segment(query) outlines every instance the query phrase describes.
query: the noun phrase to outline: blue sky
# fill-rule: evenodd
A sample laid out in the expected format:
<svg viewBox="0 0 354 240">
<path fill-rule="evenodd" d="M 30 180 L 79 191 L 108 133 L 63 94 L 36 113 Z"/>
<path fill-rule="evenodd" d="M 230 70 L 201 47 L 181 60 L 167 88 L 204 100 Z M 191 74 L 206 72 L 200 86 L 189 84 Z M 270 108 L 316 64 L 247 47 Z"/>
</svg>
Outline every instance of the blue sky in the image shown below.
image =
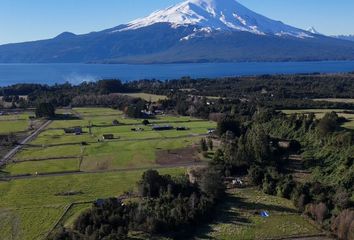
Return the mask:
<svg viewBox="0 0 354 240">
<path fill-rule="evenodd" d="M 166 7 L 181 1 L 179 0 L 0 0 L 0 44 L 14 42 L 42 39 L 53 37 L 64 31 L 70 31 L 76 33 L 85 33 L 110 28 L 148 14 L 155 10 Z M 306 28 L 313 26 L 320 32 L 331 35 L 334 34 L 354 34 L 354 0 L 340 0 L 340 1 L 328 0 L 239 0 L 240 3 L 257 12 L 266 16 L 300 28 Z"/>
</svg>

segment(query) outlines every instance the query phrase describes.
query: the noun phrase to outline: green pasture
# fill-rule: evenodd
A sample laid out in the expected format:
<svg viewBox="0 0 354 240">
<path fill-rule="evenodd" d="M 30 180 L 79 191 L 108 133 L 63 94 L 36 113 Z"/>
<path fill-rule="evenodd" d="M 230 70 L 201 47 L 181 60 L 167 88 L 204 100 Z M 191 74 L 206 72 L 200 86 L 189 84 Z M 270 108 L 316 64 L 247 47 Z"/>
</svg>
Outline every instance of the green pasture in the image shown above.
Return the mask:
<svg viewBox="0 0 354 240">
<path fill-rule="evenodd" d="M 226 240 L 241 239 L 275 239 L 292 236 L 318 234 L 321 233 L 317 228 L 300 215 L 297 212 L 291 201 L 274 196 L 267 195 L 253 188 L 242 189 L 232 190 L 223 205 L 215 221 L 211 224 L 203 229 L 199 233 L 200 236 L 207 236 L 212 239 L 222 239 Z M 265 218 L 260 216 L 260 211 L 267 211 L 271 217 Z M 204 240 L 204 237 L 199 238 Z"/>
<path fill-rule="evenodd" d="M 106 198 L 120 195 L 127 191 L 134 189 L 143 171 L 133 171 L 129 172 L 108 173 L 44 177 L 38 177 L 29 179 L 15 180 L 7 182 L 0 182 L 0 214 L 1 218 L 0 225 L 1 239 L 25 240 L 44 239 L 46 233 L 50 230 L 63 214 L 66 207 L 70 204 L 76 202 L 89 201 L 93 201 L 99 198 Z M 180 174 L 185 172 L 185 168 L 168 169 L 160 170 L 162 174 Z M 77 195 L 69 196 L 60 196 L 60 193 L 65 193 L 68 192 L 77 192 Z M 75 215 L 81 209 L 75 209 L 70 214 Z"/>
<path fill-rule="evenodd" d="M 9 164 L 3 171 L 8 172 L 12 174 L 12 175 L 31 174 L 49 173 L 53 172 L 74 171 L 80 170 L 79 169 L 79 159 L 57 159 L 55 160 L 32 161 L 30 161 L 22 162 L 14 164 Z"/>
<path fill-rule="evenodd" d="M 0 121 L 0 134 L 6 134 L 10 133 L 23 132 L 28 130 L 29 125 L 29 121 L 27 120 L 3 120 L 5 121 Z"/>
<path fill-rule="evenodd" d="M 156 153 L 161 150 L 168 150 L 184 148 L 191 146 L 198 142 L 200 138 L 199 134 L 206 134 L 208 129 L 217 127 L 215 122 L 205 121 L 188 117 L 168 116 L 159 116 L 155 119 L 151 120 L 152 124 L 145 126 L 141 124 L 142 119 L 130 119 L 130 121 L 135 121 L 134 125 L 125 125 L 111 126 L 112 114 L 118 114 L 112 118 L 122 121 L 123 117 L 122 113 L 116 110 L 107 108 L 78 108 L 73 110 L 81 115 L 82 120 L 56 120 L 34 140 L 29 145 L 24 147 L 14 158 L 15 162 L 7 165 L 4 171 L 11 175 L 25 174 L 46 173 L 81 170 L 82 171 L 113 170 L 131 168 L 156 166 Z M 161 126 L 167 124 L 176 127 L 185 127 L 189 129 L 181 132 L 175 129 L 166 131 L 153 131 L 152 126 L 160 123 Z M 83 127 L 83 134 L 79 135 L 70 134 L 66 134 L 61 127 L 79 126 Z M 89 134 L 89 129 L 84 127 L 90 121 L 98 124 L 90 129 L 92 134 Z M 114 139 L 110 140 L 103 140 L 103 134 L 113 134 Z M 68 109 L 61 109 L 62 114 L 67 114 L 72 110 Z M 145 131 L 132 131 L 132 128 L 141 128 Z M 78 162 L 79 157 L 82 157 L 82 161 Z M 81 144 L 86 142 L 86 146 Z M 26 162 L 21 161 L 33 160 Z"/>
</svg>

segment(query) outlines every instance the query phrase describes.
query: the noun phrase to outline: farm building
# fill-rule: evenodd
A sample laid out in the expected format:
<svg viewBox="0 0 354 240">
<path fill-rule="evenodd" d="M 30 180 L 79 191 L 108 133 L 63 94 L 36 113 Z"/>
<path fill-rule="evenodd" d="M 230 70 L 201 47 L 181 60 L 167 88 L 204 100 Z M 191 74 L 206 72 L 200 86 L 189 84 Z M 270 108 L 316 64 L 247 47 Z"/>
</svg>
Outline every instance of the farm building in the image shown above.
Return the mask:
<svg viewBox="0 0 354 240">
<path fill-rule="evenodd" d="M 103 138 L 102 136 L 103 140 L 109 140 L 114 139 L 114 135 L 112 134 L 103 134 Z"/>
<path fill-rule="evenodd" d="M 157 131 L 161 131 L 172 130 L 173 128 L 174 127 L 170 125 L 166 125 L 162 126 L 156 125 L 157 126 L 153 126 L 152 129 L 152 130 Z"/>
<path fill-rule="evenodd" d="M 136 132 L 140 132 L 144 131 L 144 129 L 139 127 L 140 128 L 132 128 L 131 131 Z"/>
<path fill-rule="evenodd" d="M 190 129 L 187 127 L 177 127 L 176 130 L 179 131 L 185 131 Z"/>
<path fill-rule="evenodd" d="M 66 134 L 70 134 L 81 135 L 83 132 L 81 127 L 75 127 L 71 128 L 65 128 L 64 131 Z"/>
</svg>

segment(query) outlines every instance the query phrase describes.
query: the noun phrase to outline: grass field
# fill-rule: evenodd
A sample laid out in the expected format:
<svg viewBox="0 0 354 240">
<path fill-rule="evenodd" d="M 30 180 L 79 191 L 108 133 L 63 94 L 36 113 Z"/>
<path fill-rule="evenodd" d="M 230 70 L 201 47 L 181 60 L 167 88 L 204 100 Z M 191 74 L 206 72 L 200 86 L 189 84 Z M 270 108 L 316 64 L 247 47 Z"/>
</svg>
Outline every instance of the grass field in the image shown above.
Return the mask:
<svg viewBox="0 0 354 240">
<path fill-rule="evenodd" d="M 225 240 L 244 239 L 242 240 L 277 238 L 301 235 L 319 234 L 321 232 L 314 226 L 297 213 L 291 201 L 278 197 L 267 195 L 253 188 L 230 190 L 226 203 L 222 206 L 217 219 L 210 225 L 202 229 L 199 233 L 199 239 L 221 239 Z M 263 218 L 259 215 L 261 211 L 267 211 L 271 216 L 267 218 Z"/>
<path fill-rule="evenodd" d="M 14 157 L 16 163 L 8 164 L 4 170 L 11 175 L 42 173 L 47 173 L 78 170 L 85 171 L 110 170 L 126 168 L 149 167 L 157 166 L 156 159 L 156 152 L 164 150 L 173 150 L 192 146 L 199 141 L 198 135 L 207 133 L 207 129 L 217 127 L 214 122 L 198 120 L 189 117 L 167 116 L 159 116 L 155 119 L 150 120 L 152 124 L 157 124 L 162 122 L 176 127 L 181 126 L 189 128 L 189 130 L 183 131 L 172 130 L 166 131 L 152 131 L 152 125 L 146 126 L 141 124 L 142 120 L 132 119 L 124 119 L 122 112 L 113 109 L 103 108 L 78 108 L 71 110 L 67 109 L 61 111 L 68 113 L 73 112 L 82 118 L 78 120 L 56 120 L 51 124 L 37 138 L 31 142 L 31 146 L 27 146 Z M 63 128 L 69 127 L 78 126 L 83 127 L 83 134 L 79 135 L 65 134 Z M 113 134 L 116 139 L 104 141 L 102 139 L 103 134 Z M 112 126 L 112 119 L 116 119 L 124 125 Z M 93 125 L 90 135 L 87 126 L 90 121 Z M 145 131 L 132 131 L 131 128 L 143 128 Z M 86 146 L 81 146 L 81 142 L 86 142 Z M 28 160 L 42 160 L 36 161 L 21 162 Z M 82 162 L 78 162 L 79 157 L 82 157 Z"/>
<path fill-rule="evenodd" d="M 347 103 L 354 104 L 354 99 L 350 98 L 322 98 L 320 99 L 312 99 L 315 101 L 324 101 L 338 103 Z"/>
<path fill-rule="evenodd" d="M 345 110 L 339 109 L 299 109 L 297 110 L 282 110 L 285 114 L 304 113 L 314 113 L 318 119 L 322 118 L 325 114 L 325 113 L 332 112 L 332 111 L 336 112 L 339 116 L 344 117 L 349 121 L 345 123 L 344 122 L 343 127 L 350 129 L 354 129 L 354 114 L 348 113 L 344 113 Z"/>
<path fill-rule="evenodd" d="M 64 210 L 70 203 L 85 201 L 93 201 L 99 198 L 106 198 L 119 195 L 126 191 L 134 189 L 137 181 L 140 177 L 143 171 L 130 171 L 132 172 L 108 173 L 48 177 L 42 177 L 4 182 L 0 182 L 0 214 L 1 218 L 0 225 L 1 239 L 27 240 L 38 239 L 43 239 L 45 235 L 54 225 L 64 212 Z M 185 168 L 168 169 L 160 170 L 161 173 L 172 174 L 180 174 L 185 172 Z M 58 194 L 67 192 L 80 192 L 80 194 L 69 196 L 60 196 Z M 70 214 L 74 215 L 81 209 L 75 209 Z"/>
<path fill-rule="evenodd" d="M 139 98 L 143 99 L 147 101 L 156 102 L 160 100 L 164 100 L 168 98 L 167 97 L 163 95 L 159 95 L 144 93 L 129 93 L 127 94 L 123 94 L 125 95 L 137 98 Z"/>
</svg>

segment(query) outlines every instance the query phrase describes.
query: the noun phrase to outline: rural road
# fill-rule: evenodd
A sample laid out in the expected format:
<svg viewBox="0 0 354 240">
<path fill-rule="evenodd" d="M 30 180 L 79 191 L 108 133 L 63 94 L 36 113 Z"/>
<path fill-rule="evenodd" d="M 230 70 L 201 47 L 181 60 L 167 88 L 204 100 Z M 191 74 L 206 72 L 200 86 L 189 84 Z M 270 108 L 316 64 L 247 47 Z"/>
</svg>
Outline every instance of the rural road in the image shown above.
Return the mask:
<svg viewBox="0 0 354 240">
<path fill-rule="evenodd" d="M 31 134 L 23 140 L 15 147 L 6 154 L 0 161 L 0 167 L 7 163 L 22 147 L 22 146 L 26 144 L 32 140 L 44 129 L 53 121 L 49 120 L 44 123 L 36 130 Z"/>
<path fill-rule="evenodd" d="M 94 174 L 110 173 L 121 172 L 125 172 L 140 171 L 152 169 L 165 169 L 181 167 L 206 166 L 206 162 L 186 162 L 188 163 L 173 164 L 156 166 L 144 167 L 140 167 L 124 168 L 111 170 L 89 171 L 86 172 L 82 171 L 61 172 L 59 173 L 47 173 L 36 175 L 11 176 L 7 176 L 2 179 L 6 180 L 14 180 L 27 179 L 43 177 L 53 177 L 73 175 Z"/>
</svg>

